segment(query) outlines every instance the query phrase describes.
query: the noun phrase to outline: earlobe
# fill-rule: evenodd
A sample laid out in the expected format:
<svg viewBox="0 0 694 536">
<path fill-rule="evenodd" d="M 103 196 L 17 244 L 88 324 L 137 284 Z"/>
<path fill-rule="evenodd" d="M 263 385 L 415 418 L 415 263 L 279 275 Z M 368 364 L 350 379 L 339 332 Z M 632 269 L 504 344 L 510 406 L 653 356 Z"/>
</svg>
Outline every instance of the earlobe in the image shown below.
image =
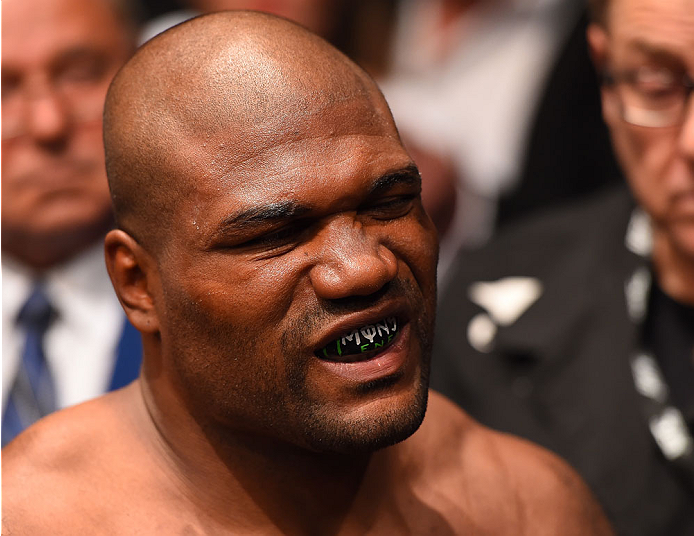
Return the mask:
<svg viewBox="0 0 694 536">
<path fill-rule="evenodd" d="M 126 232 L 117 229 L 109 232 L 105 239 L 105 256 L 107 269 L 115 291 L 130 321 L 136 329 L 144 333 L 154 333 L 159 331 L 159 323 L 152 296 L 152 285 L 156 276 L 156 267 L 150 255 Z"/>
</svg>

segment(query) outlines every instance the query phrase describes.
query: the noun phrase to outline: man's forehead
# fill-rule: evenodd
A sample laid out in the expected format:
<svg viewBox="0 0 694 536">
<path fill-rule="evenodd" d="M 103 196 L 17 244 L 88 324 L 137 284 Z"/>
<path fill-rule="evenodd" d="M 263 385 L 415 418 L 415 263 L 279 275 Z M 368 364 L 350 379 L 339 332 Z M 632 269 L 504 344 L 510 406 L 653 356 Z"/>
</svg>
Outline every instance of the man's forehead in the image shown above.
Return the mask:
<svg viewBox="0 0 694 536">
<path fill-rule="evenodd" d="M 92 45 L 101 46 L 113 46 L 115 40 L 123 40 L 124 29 L 113 8 L 104 0 L 5 0 L 2 6 L 2 33 L 3 61 L 22 61 L 26 58 L 37 61 L 49 59 L 66 51 Z"/>
<path fill-rule="evenodd" d="M 311 191 L 315 186 L 301 189 L 291 188 L 268 197 L 260 196 L 229 207 L 229 212 L 222 220 L 219 226 L 221 230 L 238 227 L 261 225 L 270 221 L 309 216 L 315 212 L 319 214 L 329 205 L 336 205 L 332 208 L 341 209 L 340 204 L 369 197 L 402 185 L 420 187 L 421 179 L 418 169 L 412 162 L 403 161 L 403 165 L 390 169 L 375 176 L 352 182 L 344 178 L 331 181 L 327 186 L 318 181 L 318 189 L 324 186 L 323 199 L 316 203 Z"/>
<path fill-rule="evenodd" d="M 188 141 L 179 145 L 181 149 L 180 161 L 182 168 L 193 166 L 197 169 L 207 169 L 211 178 L 262 176 L 264 172 L 273 176 L 290 174 L 299 169 L 328 167 L 335 163 L 358 159 L 373 152 L 377 146 L 380 152 L 402 152 L 401 142 L 389 112 L 384 102 L 366 96 L 332 103 L 329 107 L 319 103 L 312 103 L 290 109 L 290 104 L 283 108 L 281 102 L 276 105 L 274 113 L 256 114 L 254 121 L 231 119 L 214 127 L 198 130 L 201 126 L 194 127 L 197 131 L 180 134 Z"/>
<path fill-rule="evenodd" d="M 660 50 L 664 52 L 668 51 L 686 58 L 694 56 L 694 0 L 669 0 L 665 2 L 661 0 L 611 0 L 609 22 L 610 32 L 618 43 L 647 52 L 651 49 L 655 52 Z"/>
<path fill-rule="evenodd" d="M 313 181 L 340 186 L 353 177 L 376 178 L 390 169 L 394 169 L 408 164 L 410 160 L 396 133 L 384 130 L 380 132 L 346 132 L 310 137 L 306 136 L 270 145 L 264 150 L 247 152 L 248 157 L 242 160 L 235 150 L 225 152 L 223 147 L 207 168 L 206 176 L 210 179 L 209 186 L 231 188 L 238 192 L 252 193 L 257 191 L 282 193 L 311 187 Z"/>
<path fill-rule="evenodd" d="M 322 39 L 287 21 L 258 13 L 222 12 L 197 18 L 161 34 L 143 46 L 117 75 L 106 98 L 104 135 L 108 167 L 117 214 L 143 220 L 151 206 L 128 197 L 136 184 L 166 205 L 210 206 L 220 197 L 231 203 L 234 195 L 247 189 L 271 194 L 303 184 L 305 175 L 319 181 L 322 177 L 355 176 L 344 169 L 345 162 L 381 161 L 384 154 L 404 154 L 390 112 L 376 86 L 366 73 Z M 145 181 L 137 177 L 152 177 Z"/>
<path fill-rule="evenodd" d="M 277 62 L 259 60 L 258 65 L 251 63 L 255 58 L 249 56 L 249 63 L 240 70 L 238 65 L 228 69 L 223 61 L 211 63 L 185 81 L 183 88 L 165 88 L 166 98 L 171 104 L 169 111 L 182 130 L 191 136 L 226 136 L 250 141 L 259 147 L 276 144 L 290 138 L 318 137 L 342 128 L 382 128 L 383 123 L 391 123 L 390 112 L 374 86 L 368 85 L 352 72 L 321 78 L 319 69 L 299 69 Z"/>
<path fill-rule="evenodd" d="M 224 168 L 206 168 L 203 176 L 192 174 L 188 177 L 187 193 L 181 192 L 182 199 L 180 217 L 185 221 L 190 220 L 214 222 L 224 220 L 234 214 L 252 213 L 257 207 L 280 206 L 291 200 L 293 207 L 300 207 L 304 212 L 309 208 L 317 213 L 356 206 L 375 189 L 391 184 L 386 179 L 398 177 L 401 182 L 419 175 L 397 136 L 346 135 L 337 137 L 305 139 L 299 142 L 288 144 L 280 150 L 268 151 L 261 156 Z"/>
</svg>

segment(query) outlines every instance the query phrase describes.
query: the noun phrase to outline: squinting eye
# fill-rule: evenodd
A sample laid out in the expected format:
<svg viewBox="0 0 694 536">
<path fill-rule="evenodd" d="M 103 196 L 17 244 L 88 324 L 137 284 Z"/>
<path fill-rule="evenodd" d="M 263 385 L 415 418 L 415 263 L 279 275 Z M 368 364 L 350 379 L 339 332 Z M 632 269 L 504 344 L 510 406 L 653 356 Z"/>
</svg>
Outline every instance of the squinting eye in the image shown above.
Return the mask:
<svg viewBox="0 0 694 536">
<path fill-rule="evenodd" d="M 660 69 L 644 67 L 638 70 L 634 79 L 635 89 L 640 93 L 649 98 L 665 98 L 677 94 L 683 87 L 677 83 L 675 75 L 669 69 Z"/>
<path fill-rule="evenodd" d="M 293 248 L 296 244 L 300 242 L 307 229 L 306 225 L 289 225 L 263 235 L 259 236 L 241 244 L 239 247 L 244 249 L 271 252 L 276 255 L 278 251 L 282 252 L 286 249 L 287 251 Z"/>
<path fill-rule="evenodd" d="M 661 69 L 646 67 L 642 67 L 637 71 L 636 78 L 637 82 L 641 84 L 651 84 L 663 86 L 670 86 L 674 84 L 675 78 L 672 72 L 667 69 Z"/>
<path fill-rule="evenodd" d="M 364 211 L 375 218 L 385 220 L 394 219 L 405 216 L 410 212 L 414 205 L 415 200 L 419 197 L 418 195 L 410 194 L 385 199 L 381 201 L 368 206 Z"/>
<path fill-rule="evenodd" d="M 69 85 L 86 84 L 95 84 L 99 83 L 104 79 L 107 69 L 104 59 L 99 57 L 85 57 L 72 60 L 62 65 L 55 75 L 57 83 L 65 86 Z"/>
</svg>

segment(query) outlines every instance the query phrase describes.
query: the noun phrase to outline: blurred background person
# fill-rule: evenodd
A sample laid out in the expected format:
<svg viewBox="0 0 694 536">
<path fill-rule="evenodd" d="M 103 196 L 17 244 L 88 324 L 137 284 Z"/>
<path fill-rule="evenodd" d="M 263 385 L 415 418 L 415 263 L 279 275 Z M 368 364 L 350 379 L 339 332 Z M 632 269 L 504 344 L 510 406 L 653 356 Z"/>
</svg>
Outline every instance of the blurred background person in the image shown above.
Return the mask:
<svg viewBox="0 0 694 536">
<path fill-rule="evenodd" d="M 439 309 L 431 386 L 450 397 L 485 424 L 529 438 L 559 453 L 578 470 L 599 498 L 620 535 L 694 535 L 694 209 L 694 109 L 691 96 L 694 85 L 694 11 L 690 0 L 595 0 L 587 39 L 600 77 L 603 114 L 629 188 L 619 186 L 580 203 L 533 218 L 506 230 L 480 251 L 461 255 L 452 271 L 451 282 Z"/>
<path fill-rule="evenodd" d="M 133 51 L 137 32 L 132 6 L 124 0 L 5 0 L 2 6 L 2 441 L 5 445 L 21 430 L 45 414 L 121 386 L 137 376 L 141 356 L 139 336 L 127 322 L 113 291 L 105 268 L 102 237 L 112 226 L 110 198 L 105 174 L 101 127 L 101 115 L 108 84 L 115 73 Z"/>
<path fill-rule="evenodd" d="M 585 41 L 586 15 L 584 0 L 400 0 L 390 70 L 382 86 L 402 134 L 425 151 L 453 164 L 458 200 L 449 233 L 443 238 L 439 270 L 445 285 L 447 269 L 457 250 L 481 245 L 492 236 L 500 225 L 513 224 L 523 215 L 585 195 L 619 179 L 619 174 L 601 118 L 595 73 L 590 62 Z"/>
</svg>

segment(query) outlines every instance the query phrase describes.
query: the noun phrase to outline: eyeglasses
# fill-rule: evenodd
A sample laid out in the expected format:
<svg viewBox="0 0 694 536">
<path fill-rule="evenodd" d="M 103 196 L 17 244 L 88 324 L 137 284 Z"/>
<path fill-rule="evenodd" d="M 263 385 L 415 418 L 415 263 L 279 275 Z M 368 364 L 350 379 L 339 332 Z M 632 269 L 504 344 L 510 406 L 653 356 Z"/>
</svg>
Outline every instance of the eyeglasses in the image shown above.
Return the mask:
<svg viewBox="0 0 694 536">
<path fill-rule="evenodd" d="M 645 66 L 634 70 L 619 72 L 607 71 L 603 73 L 603 83 L 615 89 L 620 99 L 622 107 L 622 116 L 625 121 L 631 124 L 644 127 L 669 127 L 682 124 L 686 117 L 689 98 L 694 88 L 694 82 L 688 74 L 677 74 L 666 68 L 649 67 Z"/>
</svg>

